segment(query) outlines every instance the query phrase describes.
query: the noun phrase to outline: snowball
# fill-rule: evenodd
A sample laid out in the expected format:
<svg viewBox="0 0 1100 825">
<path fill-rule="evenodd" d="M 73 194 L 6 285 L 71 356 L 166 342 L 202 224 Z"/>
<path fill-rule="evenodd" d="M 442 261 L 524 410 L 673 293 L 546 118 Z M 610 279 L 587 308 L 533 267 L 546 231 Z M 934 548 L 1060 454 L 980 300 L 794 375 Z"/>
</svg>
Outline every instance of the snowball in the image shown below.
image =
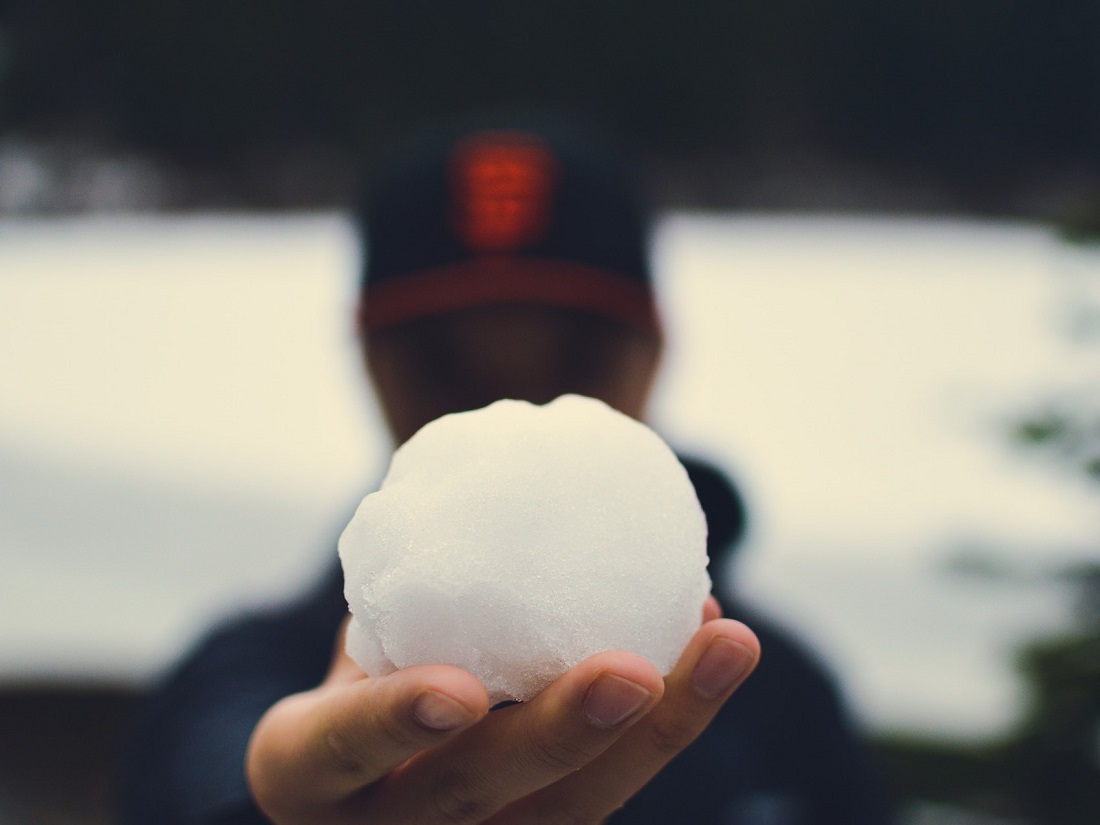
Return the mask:
<svg viewBox="0 0 1100 825">
<path fill-rule="evenodd" d="M 365 498 L 338 542 L 351 614 L 347 652 L 371 676 L 416 664 L 443 663 L 462 667 L 481 679 L 493 700 L 527 700 L 569 668 L 594 653 L 618 648 L 642 655 L 667 675 L 700 622 L 702 606 L 711 586 L 706 569 L 706 521 L 685 470 L 668 447 L 647 427 L 593 399 L 568 394 L 544 406 L 504 399 L 480 410 L 447 415 L 425 426 L 396 451 L 380 490 Z"/>
</svg>

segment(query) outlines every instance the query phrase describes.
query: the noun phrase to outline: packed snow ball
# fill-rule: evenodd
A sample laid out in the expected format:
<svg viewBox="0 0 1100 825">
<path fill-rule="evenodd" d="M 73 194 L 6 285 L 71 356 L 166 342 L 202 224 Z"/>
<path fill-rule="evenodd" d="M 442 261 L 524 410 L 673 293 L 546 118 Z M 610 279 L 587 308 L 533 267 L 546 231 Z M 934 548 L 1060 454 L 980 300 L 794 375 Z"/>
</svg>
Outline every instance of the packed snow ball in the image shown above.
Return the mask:
<svg viewBox="0 0 1100 825">
<path fill-rule="evenodd" d="M 346 651 L 366 673 L 377 676 L 416 664 L 451 664 L 468 670 L 483 682 L 493 701 L 529 699 L 569 668 L 599 651 L 627 650 L 644 656 L 667 675 L 701 621 L 703 603 L 712 586 L 706 568 L 706 520 L 684 468 L 663 441 L 646 426 L 593 399 L 569 394 L 543 406 L 506 399 L 479 410 L 446 415 L 426 425 L 396 451 L 380 489 L 364 498 L 338 545 L 351 615 Z"/>
</svg>

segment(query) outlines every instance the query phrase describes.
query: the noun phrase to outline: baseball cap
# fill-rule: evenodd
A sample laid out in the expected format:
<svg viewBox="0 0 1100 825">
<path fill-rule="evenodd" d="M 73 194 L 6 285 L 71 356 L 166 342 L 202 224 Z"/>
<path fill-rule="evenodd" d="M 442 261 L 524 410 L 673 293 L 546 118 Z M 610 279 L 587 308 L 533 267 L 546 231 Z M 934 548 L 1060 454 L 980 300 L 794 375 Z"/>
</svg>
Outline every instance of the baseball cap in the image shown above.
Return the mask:
<svg viewBox="0 0 1100 825">
<path fill-rule="evenodd" d="M 659 337 L 648 251 L 648 221 L 632 177 L 616 155 L 559 130 L 506 127 L 464 129 L 427 144 L 382 172 L 370 188 L 360 217 L 366 242 L 358 319 L 363 332 L 374 332 L 435 315 L 494 304 L 544 305 L 591 313 Z"/>
</svg>

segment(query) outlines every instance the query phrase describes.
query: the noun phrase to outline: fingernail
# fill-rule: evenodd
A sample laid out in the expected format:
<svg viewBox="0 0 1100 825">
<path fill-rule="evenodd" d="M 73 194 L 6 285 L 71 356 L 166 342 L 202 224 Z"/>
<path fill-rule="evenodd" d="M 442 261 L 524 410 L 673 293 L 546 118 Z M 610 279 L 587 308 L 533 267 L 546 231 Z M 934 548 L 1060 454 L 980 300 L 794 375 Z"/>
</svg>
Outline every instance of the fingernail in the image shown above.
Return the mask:
<svg viewBox="0 0 1100 825">
<path fill-rule="evenodd" d="M 467 723 L 472 720 L 473 714 L 468 708 L 450 697 L 436 691 L 426 691 L 417 698 L 412 708 L 415 718 L 423 725 L 432 729 L 442 731 L 451 730 Z"/>
<path fill-rule="evenodd" d="M 746 673 L 754 661 L 754 654 L 745 646 L 722 637 L 713 639 L 698 661 L 692 675 L 692 679 L 696 692 L 706 699 L 718 698 L 732 688 Z"/>
<path fill-rule="evenodd" d="M 610 674 L 601 674 L 590 686 L 584 698 L 583 707 L 586 715 L 593 724 L 599 727 L 610 728 L 621 724 L 637 713 L 653 699 L 654 694 L 640 685 L 618 676 Z"/>
</svg>

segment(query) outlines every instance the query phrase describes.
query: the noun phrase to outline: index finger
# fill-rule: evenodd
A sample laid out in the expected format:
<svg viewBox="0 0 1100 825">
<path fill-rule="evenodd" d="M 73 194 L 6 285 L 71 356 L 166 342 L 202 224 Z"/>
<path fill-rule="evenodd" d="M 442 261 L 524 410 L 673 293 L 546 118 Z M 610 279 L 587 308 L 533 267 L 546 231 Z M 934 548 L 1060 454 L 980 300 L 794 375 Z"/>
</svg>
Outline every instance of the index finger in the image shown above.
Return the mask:
<svg viewBox="0 0 1100 825">
<path fill-rule="evenodd" d="M 483 822 L 502 808 L 587 766 L 610 746 L 658 702 L 665 686 L 657 669 L 642 657 L 619 650 L 595 655 L 566 672 L 531 701 L 494 712 L 481 723 L 446 744 L 416 758 L 388 781 L 384 792 L 371 800 L 380 822 Z"/>
<path fill-rule="evenodd" d="M 250 743 L 247 761 L 249 778 L 255 798 L 266 814 L 298 817 L 321 806 L 333 806 L 371 784 L 423 750 L 438 745 L 481 719 L 488 711 L 488 696 L 483 686 L 470 673 L 450 666 L 410 667 L 384 677 L 366 677 L 350 683 L 328 683 L 315 690 L 289 697 L 272 707 L 258 725 Z"/>
</svg>

